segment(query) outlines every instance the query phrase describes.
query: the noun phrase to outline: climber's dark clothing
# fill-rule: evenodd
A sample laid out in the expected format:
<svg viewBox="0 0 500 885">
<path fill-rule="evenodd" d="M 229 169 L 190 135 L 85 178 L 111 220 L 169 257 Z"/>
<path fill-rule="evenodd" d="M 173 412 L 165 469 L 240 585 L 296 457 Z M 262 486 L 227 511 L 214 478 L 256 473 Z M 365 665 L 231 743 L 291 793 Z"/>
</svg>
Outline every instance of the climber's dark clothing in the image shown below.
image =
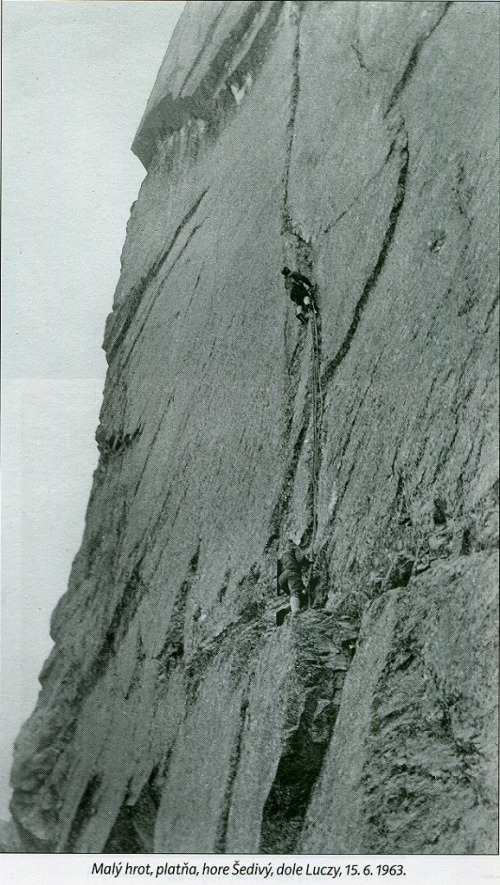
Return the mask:
<svg viewBox="0 0 500 885">
<path fill-rule="evenodd" d="M 308 305 L 307 298 L 312 304 L 313 285 L 307 277 L 297 272 L 293 272 L 285 267 L 282 272 L 285 278 L 285 287 L 290 294 L 291 300 L 296 304 L 301 306 Z"/>
<path fill-rule="evenodd" d="M 308 314 L 311 310 L 315 311 L 313 294 L 314 288 L 311 282 L 303 275 L 297 272 L 292 272 L 288 267 L 284 267 L 282 273 L 285 278 L 285 287 L 290 294 L 291 301 L 296 304 L 296 317 L 302 324 L 306 325 L 308 321 Z"/>
</svg>

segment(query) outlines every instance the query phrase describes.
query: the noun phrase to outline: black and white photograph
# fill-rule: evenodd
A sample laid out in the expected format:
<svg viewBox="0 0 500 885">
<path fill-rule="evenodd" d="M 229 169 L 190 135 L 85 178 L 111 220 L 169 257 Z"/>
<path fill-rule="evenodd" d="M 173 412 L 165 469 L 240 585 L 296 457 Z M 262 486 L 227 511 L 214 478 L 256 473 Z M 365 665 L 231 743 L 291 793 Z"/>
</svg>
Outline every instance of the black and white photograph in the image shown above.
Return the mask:
<svg viewBox="0 0 500 885">
<path fill-rule="evenodd" d="M 499 3 L 493 0 L 383 2 L 330 0 L 2 0 L 2 624 L 0 869 L 6 883 L 174 880 L 180 885 L 239 882 L 325 885 L 335 879 L 461 885 L 500 880 L 498 805 L 498 565 Z"/>
</svg>

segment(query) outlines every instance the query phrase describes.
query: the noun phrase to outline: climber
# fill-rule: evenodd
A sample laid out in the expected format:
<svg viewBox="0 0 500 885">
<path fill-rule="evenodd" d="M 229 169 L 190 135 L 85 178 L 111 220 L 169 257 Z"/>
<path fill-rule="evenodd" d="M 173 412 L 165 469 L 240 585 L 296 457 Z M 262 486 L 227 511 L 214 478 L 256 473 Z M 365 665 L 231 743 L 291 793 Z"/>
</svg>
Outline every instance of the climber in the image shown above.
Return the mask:
<svg viewBox="0 0 500 885">
<path fill-rule="evenodd" d="M 296 316 L 302 324 L 307 324 L 307 315 L 310 310 L 315 310 L 314 299 L 314 287 L 308 278 L 296 271 L 292 272 L 289 268 L 285 266 L 282 271 L 285 278 L 285 288 L 289 291 L 291 299 L 296 305 Z"/>
<path fill-rule="evenodd" d="M 302 576 L 305 567 L 310 565 L 310 561 L 306 559 L 302 550 L 290 539 L 281 560 L 282 568 L 278 578 L 278 593 L 287 592 L 290 598 L 290 610 L 292 615 L 296 615 L 307 603 L 307 592 L 304 587 Z"/>
</svg>

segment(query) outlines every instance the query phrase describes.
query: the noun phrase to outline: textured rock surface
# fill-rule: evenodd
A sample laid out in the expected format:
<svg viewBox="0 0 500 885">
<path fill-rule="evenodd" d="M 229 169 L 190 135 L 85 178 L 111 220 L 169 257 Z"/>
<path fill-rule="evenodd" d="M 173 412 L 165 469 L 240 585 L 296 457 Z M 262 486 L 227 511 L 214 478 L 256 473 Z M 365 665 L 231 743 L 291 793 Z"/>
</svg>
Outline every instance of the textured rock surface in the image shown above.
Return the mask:
<svg viewBox="0 0 500 885">
<path fill-rule="evenodd" d="M 38 706 L 17 741 L 12 814 L 28 851 L 489 853 L 497 850 L 496 593 L 498 474 L 496 461 L 498 4 L 454 3 L 190 2 L 180 20 L 133 146 L 149 170 L 129 222 L 119 282 L 105 337 L 109 368 L 97 437 L 101 455 L 93 486 L 82 547 L 74 562 L 69 588 L 52 617 L 54 649 L 42 672 Z M 313 545 L 317 584 L 317 606 L 276 628 L 275 567 L 281 544 L 291 535 Z M 315 278 L 319 311 L 317 340 L 295 320 L 279 274 L 284 261 Z"/>
</svg>

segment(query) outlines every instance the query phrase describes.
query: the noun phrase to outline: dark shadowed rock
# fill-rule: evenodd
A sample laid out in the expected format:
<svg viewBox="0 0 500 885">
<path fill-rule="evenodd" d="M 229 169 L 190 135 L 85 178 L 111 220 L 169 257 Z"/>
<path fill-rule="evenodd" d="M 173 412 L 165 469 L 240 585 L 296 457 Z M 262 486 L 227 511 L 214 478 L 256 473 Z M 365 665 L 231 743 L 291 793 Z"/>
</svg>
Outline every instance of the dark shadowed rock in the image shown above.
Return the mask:
<svg viewBox="0 0 500 885">
<path fill-rule="evenodd" d="M 22 852 L 23 846 L 17 834 L 13 820 L 5 821 L 1 820 L 0 823 L 0 853 L 17 853 Z"/>
<path fill-rule="evenodd" d="M 177 27 L 133 146 L 148 171 L 129 221 L 120 277 L 104 338 L 109 367 L 97 438 L 101 454 L 88 508 L 84 539 L 51 625 L 54 649 L 44 667 L 37 708 L 17 739 L 11 810 L 26 850 L 84 852 L 492 853 L 497 850 L 496 614 L 498 209 L 498 4 L 475 3 L 189 2 Z M 315 605 L 277 628 L 276 560 L 289 536 L 301 541 L 314 558 Z M 284 263 L 315 282 L 318 318 L 300 326 L 282 283 Z"/>
</svg>

